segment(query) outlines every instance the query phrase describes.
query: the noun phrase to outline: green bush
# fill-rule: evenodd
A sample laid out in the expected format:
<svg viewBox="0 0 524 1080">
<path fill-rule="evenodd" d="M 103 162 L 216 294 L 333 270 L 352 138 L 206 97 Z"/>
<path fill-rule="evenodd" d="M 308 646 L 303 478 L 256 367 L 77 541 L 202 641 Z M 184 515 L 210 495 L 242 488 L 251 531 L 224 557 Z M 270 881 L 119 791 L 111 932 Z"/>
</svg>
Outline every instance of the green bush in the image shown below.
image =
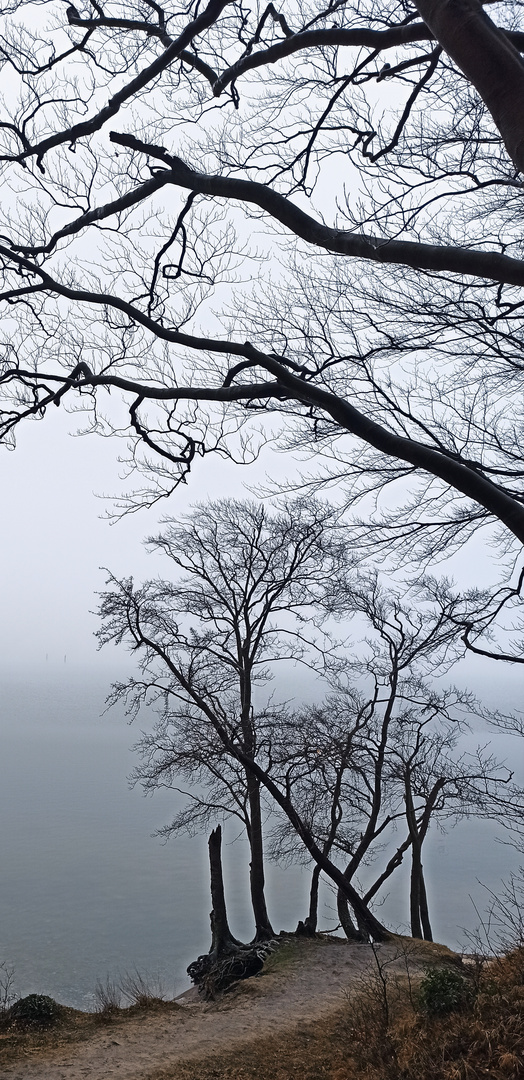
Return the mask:
<svg viewBox="0 0 524 1080">
<path fill-rule="evenodd" d="M 427 970 L 419 988 L 417 999 L 418 1009 L 430 1016 L 441 1016 L 464 1009 L 471 1005 L 474 996 L 472 988 L 464 976 L 452 969 L 444 967 L 436 967 Z"/>
<path fill-rule="evenodd" d="M 24 1025 L 35 1027 L 48 1027 L 53 1025 L 61 1018 L 63 1010 L 61 1006 L 51 998 L 45 995 L 32 994 L 15 1002 L 9 1010 L 8 1017 L 10 1021 Z"/>
</svg>

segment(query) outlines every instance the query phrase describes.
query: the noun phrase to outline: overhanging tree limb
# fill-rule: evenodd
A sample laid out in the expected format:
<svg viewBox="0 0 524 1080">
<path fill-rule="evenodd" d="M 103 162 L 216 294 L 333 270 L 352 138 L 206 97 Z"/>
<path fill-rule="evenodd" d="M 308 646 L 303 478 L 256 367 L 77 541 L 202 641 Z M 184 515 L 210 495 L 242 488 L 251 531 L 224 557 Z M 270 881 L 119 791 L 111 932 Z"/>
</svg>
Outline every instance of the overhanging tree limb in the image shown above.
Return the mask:
<svg viewBox="0 0 524 1080">
<path fill-rule="evenodd" d="M 479 79 L 488 79 L 496 91 L 521 85 L 521 9 L 504 7 L 498 29 L 472 0 L 418 5 L 427 24 L 408 9 L 401 25 L 398 7 L 340 3 L 298 14 L 287 5 L 254 13 L 215 1 L 200 13 L 117 6 L 86 21 L 70 9 L 59 32 L 80 37 L 70 26 L 89 21 L 89 51 L 75 45 L 75 59 L 92 94 L 84 99 L 64 68 L 64 97 L 52 96 L 42 70 L 28 71 L 20 45 L 20 99 L 0 124 L 13 198 L 3 213 L 0 238 L 1 288 L 9 318 L 4 342 L 2 432 L 11 441 L 17 424 L 78 392 L 100 430 L 111 430 L 110 418 L 96 408 L 101 386 L 123 392 L 129 412 L 130 466 L 148 471 L 156 491 L 172 489 L 169 464 L 179 460 L 185 429 L 201 450 L 217 447 L 227 453 L 227 411 L 238 424 L 273 404 L 285 419 L 287 445 L 343 457 L 346 501 L 392 489 L 391 481 L 419 472 L 413 507 L 402 483 L 394 508 L 386 497 L 369 524 L 370 546 L 392 536 L 439 537 L 440 551 L 495 516 L 522 540 L 521 393 L 524 262 L 519 256 L 522 188 L 488 112 L 496 109 Z M 289 240 L 301 239 L 284 273 L 239 275 L 227 330 L 213 330 L 228 305 L 237 268 L 236 205 L 247 207 L 274 244 L 293 251 Z M 220 92 L 241 75 L 249 88 L 231 127 L 230 106 L 236 99 Z M 325 199 L 324 179 L 344 215 L 344 228 L 332 228 L 333 212 Z M 427 72 L 427 41 L 448 52 Z M 56 149 L 40 176 L 33 165 L 50 141 Z M 182 233 L 178 192 L 191 192 Z M 477 40 L 491 57 L 491 68 L 479 69 Z M 123 128 L 107 140 L 114 105 Z M 473 66 L 470 78 L 458 52 L 464 47 Z M 513 109 L 518 125 L 524 99 L 519 90 Z M 232 405 L 232 410 L 190 407 L 192 403 Z M 352 185 L 361 177 L 360 204 Z M 179 147 L 190 166 L 169 151 Z M 157 469 L 147 447 L 160 455 Z M 355 60 L 347 48 L 363 50 Z M 355 439 L 336 442 L 347 431 Z"/>
<path fill-rule="evenodd" d="M 307 242 L 337 254 L 374 261 L 383 264 L 402 264 L 417 269 L 466 275 L 520 286 L 524 286 L 524 262 L 494 251 L 484 251 L 445 245 L 433 245 L 356 233 L 326 226 L 302 210 L 288 199 L 266 185 L 233 177 L 211 176 L 196 171 L 161 147 L 150 146 L 131 135 L 111 131 L 110 138 L 114 143 L 134 149 L 164 161 L 169 168 L 164 181 L 203 194 L 225 199 L 235 199 L 258 207 L 283 224 L 294 234 Z"/>
</svg>

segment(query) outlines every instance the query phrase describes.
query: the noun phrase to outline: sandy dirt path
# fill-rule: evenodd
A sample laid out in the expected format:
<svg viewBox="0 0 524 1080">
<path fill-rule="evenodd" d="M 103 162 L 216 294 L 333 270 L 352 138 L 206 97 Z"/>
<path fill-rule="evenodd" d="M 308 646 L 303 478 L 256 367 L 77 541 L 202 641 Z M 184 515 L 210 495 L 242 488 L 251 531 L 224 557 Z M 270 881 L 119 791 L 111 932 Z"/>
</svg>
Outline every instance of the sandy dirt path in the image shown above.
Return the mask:
<svg viewBox="0 0 524 1080">
<path fill-rule="evenodd" d="M 348 992 L 377 966 L 371 946 L 332 940 L 297 941 L 290 956 L 277 953 L 260 975 L 244 982 L 215 1002 L 203 1003 L 192 989 L 180 1000 L 182 1006 L 171 1013 L 143 1014 L 136 1019 L 117 1020 L 98 1029 L 84 1041 L 38 1053 L 37 1061 L 26 1056 L 5 1067 L 0 1080 L 145 1080 L 153 1072 L 185 1060 L 203 1059 L 215 1053 L 226 1052 L 260 1037 L 289 1031 L 296 1032 L 309 1021 L 321 1019 L 342 1005 Z M 379 958 L 392 960 L 399 952 L 397 944 L 388 943 L 376 947 Z M 414 971 L 424 965 L 424 957 L 415 952 L 408 961 Z M 397 958 L 393 965 L 406 969 L 404 958 Z"/>
</svg>

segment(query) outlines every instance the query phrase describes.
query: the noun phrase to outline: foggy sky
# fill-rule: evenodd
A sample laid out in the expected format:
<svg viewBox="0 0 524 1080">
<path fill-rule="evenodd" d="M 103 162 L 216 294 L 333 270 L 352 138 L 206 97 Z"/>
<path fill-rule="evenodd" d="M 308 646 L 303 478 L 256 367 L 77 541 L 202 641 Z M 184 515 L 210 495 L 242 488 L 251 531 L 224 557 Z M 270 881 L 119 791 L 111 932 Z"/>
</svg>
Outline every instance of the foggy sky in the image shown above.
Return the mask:
<svg viewBox="0 0 524 1080">
<path fill-rule="evenodd" d="M 95 593 L 104 587 L 103 565 L 118 575 L 133 574 L 139 580 L 164 572 L 156 556 L 146 554 L 142 540 L 157 531 L 161 517 L 186 512 L 192 504 L 205 498 L 227 496 L 250 497 L 242 484 L 264 478 L 264 464 L 258 463 L 253 471 L 210 456 L 196 463 L 192 477 L 170 499 L 111 524 L 102 517 L 114 508 L 112 500 L 100 496 L 118 496 L 133 485 L 120 477 L 124 468 L 116 461 L 123 448 L 117 439 L 103 439 L 94 435 L 74 437 L 67 433 L 78 428 L 78 419 L 62 410 L 51 410 L 41 422 L 30 422 L 19 429 L 17 447 L 12 453 L 0 447 L 0 485 L 3 516 L 1 574 L 0 670 L 4 676 L 13 670 L 32 673 L 47 663 L 51 668 L 64 663 L 73 667 L 101 669 L 115 664 L 115 651 L 108 648 L 97 654 L 93 633 L 98 623 L 92 614 L 97 602 Z"/>
<path fill-rule="evenodd" d="M 124 449 L 118 439 L 104 439 L 92 434 L 76 437 L 68 433 L 78 430 L 78 417 L 62 410 L 50 410 L 42 422 L 29 422 L 19 429 L 17 447 L 12 453 L 0 447 L 0 479 L 3 514 L 1 576 L 0 678 L 14 674 L 29 678 L 46 669 L 50 673 L 66 663 L 68 670 L 88 670 L 102 678 L 121 664 L 130 665 L 123 650 L 107 647 L 99 654 L 93 634 L 98 622 L 92 613 L 97 605 L 96 592 L 104 588 L 105 577 L 102 566 L 119 575 L 133 574 L 137 580 L 167 573 L 161 554 L 147 554 L 141 541 L 157 531 L 162 516 L 186 513 L 196 501 L 224 496 L 251 497 L 250 487 L 267 480 L 268 475 L 284 477 L 290 468 L 289 459 L 267 448 L 255 465 L 243 467 L 211 455 L 197 461 L 189 482 L 150 510 L 143 510 L 111 524 L 103 516 L 115 508 L 111 498 L 129 490 L 134 481 L 125 478 L 117 457 Z M 471 655 L 449 678 L 469 687 L 489 705 L 515 709 L 522 701 L 522 672 L 515 667 Z M 483 535 L 475 546 L 470 543 L 454 562 L 459 585 L 483 584 Z"/>
</svg>

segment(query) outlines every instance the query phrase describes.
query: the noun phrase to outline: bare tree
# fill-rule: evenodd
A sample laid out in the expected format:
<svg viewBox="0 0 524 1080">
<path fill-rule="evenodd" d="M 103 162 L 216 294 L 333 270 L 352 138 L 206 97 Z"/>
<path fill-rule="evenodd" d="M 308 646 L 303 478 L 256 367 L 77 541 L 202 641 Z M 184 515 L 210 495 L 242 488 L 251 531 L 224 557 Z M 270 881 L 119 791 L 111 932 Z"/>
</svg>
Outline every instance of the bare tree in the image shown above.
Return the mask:
<svg viewBox="0 0 524 1080">
<path fill-rule="evenodd" d="M 432 939 L 422 860 L 422 847 L 431 824 L 442 826 L 468 817 L 499 818 L 504 804 L 514 820 L 518 815 L 522 792 L 510 787 L 511 773 L 482 747 L 472 755 L 460 749 L 460 740 L 475 720 L 487 718 L 471 693 L 451 687 L 442 689 L 438 684 L 452 662 L 455 649 L 453 625 L 437 606 L 412 607 L 408 599 L 383 590 L 377 578 L 352 575 L 352 581 L 332 581 L 332 604 L 350 620 L 356 621 L 362 640 L 328 660 L 333 690 L 325 702 L 286 714 L 274 737 L 274 762 L 283 768 L 297 806 L 324 853 L 345 858 L 347 879 L 352 882 L 364 867 L 368 881 L 364 898 L 369 905 L 409 852 L 412 862 L 410 901 L 411 935 Z M 273 828 L 271 852 L 274 856 L 292 858 L 296 853 L 292 831 L 282 821 Z M 358 937 L 358 929 L 353 926 L 343 891 L 338 891 L 338 915 L 347 935 Z M 309 911 L 305 925 L 312 929 L 316 926 L 319 866 L 314 867 Z"/>
<path fill-rule="evenodd" d="M 155 732 L 140 745 L 146 758 L 135 774 L 150 788 L 166 779 L 170 784 L 180 763 L 181 743 L 188 736 L 186 761 L 193 758 L 195 769 L 207 770 L 200 753 L 192 754 L 201 728 L 207 728 L 208 772 L 220 787 L 219 813 L 234 812 L 245 822 L 251 852 L 250 885 L 258 940 L 272 934 L 264 896 L 264 865 L 261 792 L 285 815 L 315 861 L 341 888 L 357 915 L 361 931 L 380 940 L 387 932 L 364 903 L 350 881 L 318 845 L 310 827 L 294 805 L 290 769 L 273 769 L 276 705 L 258 706 L 253 692 L 266 683 L 276 662 L 291 660 L 311 666 L 315 653 L 323 665 L 329 639 L 320 630 L 313 636 L 316 621 L 315 600 L 320 606 L 329 582 L 342 579 L 352 562 L 332 523 L 332 511 L 314 503 L 297 500 L 274 516 L 255 504 L 226 501 L 202 506 L 183 522 L 170 521 L 166 530 L 151 543 L 164 551 L 182 575 L 177 581 L 154 580 L 136 589 L 131 579 L 109 578 L 110 590 L 102 594 L 100 642 L 126 642 L 137 654 L 141 675 L 114 685 L 109 701 L 124 700 L 133 717 L 144 703 L 161 704 L 161 718 Z"/>
<path fill-rule="evenodd" d="M 411 849 L 411 907 L 413 936 L 431 936 L 421 852 L 431 821 L 501 812 L 500 786 L 510 778 L 493 759 L 480 752 L 474 764 L 453 752 L 475 704 L 470 694 L 452 689 L 438 691 L 427 682 L 447 669 L 456 651 L 456 627 L 436 603 L 414 609 L 393 594 L 386 595 L 375 576 L 364 578 L 355 571 L 331 511 L 317 503 L 295 500 L 275 515 L 252 503 L 225 501 L 201 506 L 183 522 L 172 521 L 152 545 L 166 554 L 178 570 L 174 582 L 158 579 L 136 589 L 131 580 L 110 579 L 110 591 L 102 595 L 100 642 L 126 642 L 137 652 L 141 674 L 114 686 L 110 701 L 125 700 L 133 717 L 144 703 L 155 706 L 161 715 L 153 731 L 138 742 L 142 760 L 133 777 L 151 791 L 162 785 L 179 789 L 189 779 L 191 801 L 163 831 L 207 827 L 217 816 L 236 815 L 249 839 L 251 898 L 258 942 L 273 935 L 264 896 L 263 791 L 268 808 L 280 818 L 272 833 L 272 854 L 296 853 L 298 836 L 315 863 L 306 932 L 316 929 L 319 873 L 323 870 L 339 887 L 339 916 L 348 938 L 384 937 L 384 929 L 368 908 L 374 897 Z M 334 688 L 324 703 L 314 706 L 280 704 L 259 695 L 278 664 L 289 660 L 317 668 Z M 363 616 L 372 634 L 355 646 L 336 645 L 325 629 L 326 616 L 356 620 L 356 633 L 363 635 Z M 407 834 L 362 896 L 355 881 L 360 869 L 376 860 L 397 830 L 407 824 Z M 220 885 L 214 921 L 218 941 L 230 939 Z"/>
<path fill-rule="evenodd" d="M 478 0 L 373 3 L 362 0 L 255 5 L 249 12 L 231 0 L 210 0 L 173 13 L 162 5 L 115 2 L 74 8 L 47 6 L 50 22 L 40 31 L 42 6 L 23 1 L 10 8 L 0 48 L 11 79 L 10 108 L 0 123 L 6 191 L 0 248 L 4 312 L 2 436 L 8 443 L 23 419 L 43 416 L 49 405 L 76 401 L 96 429 L 127 434 L 132 465 L 145 467 L 149 481 L 129 498 L 147 502 L 159 498 L 186 476 L 197 453 L 254 454 L 265 435 L 261 413 L 272 412 L 284 443 L 334 458 L 334 475 L 347 481 L 347 505 L 364 498 L 360 536 L 371 551 L 395 539 L 418 560 L 459 543 L 481 527 L 501 527 L 499 551 L 509 548 L 511 557 L 504 584 L 515 602 L 521 594 L 520 549 L 524 534 L 521 446 L 522 325 L 521 181 L 523 97 L 521 7 L 511 0 L 487 11 Z M 245 259 L 265 258 L 277 246 L 288 267 L 270 277 L 262 261 L 245 283 Z M 484 623 L 461 625 L 468 646 L 476 647 Z M 245 251 L 253 219 L 260 234 L 259 250 Z M 371 497 L 382 490 L 392 497 L 374 514 Z M 521 662 L 520 650 L 503 654 Z"/>
<path fill-rule="evenodd" d="M 110 579 L 111 591 L 102 595 L 100 641 L 124 641 L 140 652 L 141 677 L 114 686 L 110 701 L 124 699 L 133 715 L 144 701 L 161 700 L 162 715 L 155 733 L 140 744 L 146 759 L 135 775 L 151 787 L 173 778 L 183 764 L 193 780 L 204 772 L 219 789 L 219 802 L 210 805 L 217 812 L 234 812 L 244 821 L 250 846 L 250 884 L 257 940 L 273 935 L 265 900 L 261 789 L 271 771 L 271 708 L 257 707 L 253 692 L 267 681 L 277 661 L 311 662 L 306 650 L 322 655 L 321 646 L 311 635 L 315 619 L 314 601 L 326 591 L 326 579 L 340 574 L 349 559 L 336 534 L 330 535 L 331 510 L 298 500 L 275 516 L 255 504 L 227 501 L 200 507 L 184 522 L 170 521 L 162 534 L 150 542 L 168 556 L 181 575 L 174 583 L 156 579 L 136 589 L 131 580 Z M 203 728 L 206 736 L 200 746 L 199 734 Z"/>
<path fill-rule="evenodd" d="M 404 810 L 411 856 L 410 897 L 410 920 L 412 936 L 433 940 L 425 878 L 422 860 L 422 850 L 430 825 L 435 823 L 441 828 L 470 817 L 499 820 L 503 801 L 513 817 L 522 799 L 522 791 L 511 784 L 513 773 L 482 746 L 478 746 L 474 754 L 456 752 L 460 734 L 456 726 L 431 731 L 427 716 L 407 728 L 397 732 L 397 743 L 392 753 L 394 773 L 404 788 Z"/>
</svg>

